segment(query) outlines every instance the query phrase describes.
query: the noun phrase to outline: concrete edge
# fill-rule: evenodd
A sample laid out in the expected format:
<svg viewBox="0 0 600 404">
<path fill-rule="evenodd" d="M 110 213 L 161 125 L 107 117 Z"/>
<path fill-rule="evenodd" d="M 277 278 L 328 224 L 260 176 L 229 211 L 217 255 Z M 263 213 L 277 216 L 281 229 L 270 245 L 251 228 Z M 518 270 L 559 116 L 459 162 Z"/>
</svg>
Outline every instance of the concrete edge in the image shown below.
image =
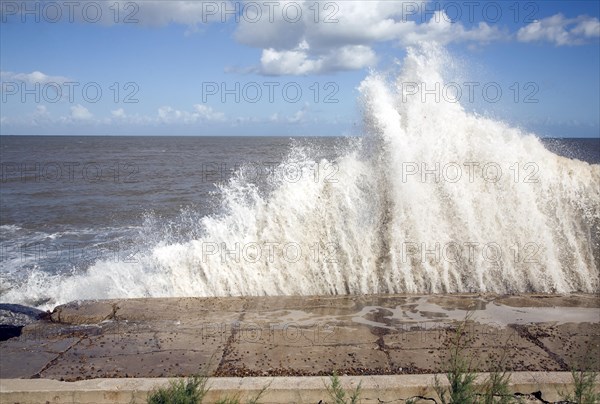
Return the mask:
<svg viewBox="0 0 600 404">
<path fill-rule="evenodd" d="M 119 379 L 93 379 L 74 382 L 64 382 L 47 379 L 0 379 L 0 403 L 79 403 L 83 404 L 118 403 L 128 404 L 135 403 L 144 403 L 149 392 L 158 387 L 168 385 L 170 378 L 121 378 Z M 243 401 L 257 395 L 264 387 L 269 386 L 259 401 L 264 404 L 277 403 L 316 403 L 330 399 L 326 389 L 329 384 L 329 377 L 285 377 L 209 378 L 210 391 L 203 402 L 213 403 L 220 398 L 237 396 Z M 412 397 L 437 397 L 432 388 L 435 378 L 433 374 L 421 375 L 340 376 L 342 384 L 348 391 L 361 384 L 361 403 L 401 403 Z M 540 391 L 545 401 L 558 401 L 562 392 L 572 392 L 572 375 L 568 372 L 515 372 L 511 374 L 510 389 L 512 393 L 530 394 Z M 485 380 L 486 374 L 478 374 L 477 383 L 481 383 Z M 600 390 L 600 384 L 595 387 Z"/>
</svg>

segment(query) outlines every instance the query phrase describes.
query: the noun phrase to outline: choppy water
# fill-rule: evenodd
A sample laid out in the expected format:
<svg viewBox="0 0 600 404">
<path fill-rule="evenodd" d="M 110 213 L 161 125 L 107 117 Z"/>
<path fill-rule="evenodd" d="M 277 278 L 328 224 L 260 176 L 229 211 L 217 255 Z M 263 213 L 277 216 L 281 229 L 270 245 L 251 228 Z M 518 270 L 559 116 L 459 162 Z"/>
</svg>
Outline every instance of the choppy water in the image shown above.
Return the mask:
<svg viewBox="0 0 600 404">
<path fill-rule="evenodd" d="M 443 52 L 434 48 L 410 51 L 397 78 L 370 76 L 360 86 L 364 123 L 362 138 L 335 138 L 97 137 L 1 137 L 2 185 L 0 301 L 48 307 L 74 299 L 153 296 L 285 295 L 385 293 L 496 292 L 501 293 L 598 291 L 600 260 L 600 141 L 596 139 L 540 139 L 503 123 L 469 113 L 456 103 L 423 103 L 418 95 L 405 96 L 398 82 L 433 83 L 443 81 Z"/>
</svg>

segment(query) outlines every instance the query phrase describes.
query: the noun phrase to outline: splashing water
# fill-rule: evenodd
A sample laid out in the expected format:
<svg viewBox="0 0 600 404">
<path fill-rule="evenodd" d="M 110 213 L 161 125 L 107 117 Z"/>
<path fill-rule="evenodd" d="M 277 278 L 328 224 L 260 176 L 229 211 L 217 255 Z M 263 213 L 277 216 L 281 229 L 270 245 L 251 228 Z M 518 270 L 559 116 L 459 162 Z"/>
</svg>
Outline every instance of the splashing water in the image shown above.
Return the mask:
<svg viewBox="0 0 600 404">
<path fill-rule="evenodd" d="M 600 260 L 600 166 L 556 156 L 545 149 L 536 137 L 502 123 L 466 112 L 458 102 L 422 100 L 421 91 L 443 82 L 441 66 L 447 56 L 433 45 L 408 50 L 400 75 L 394 84 L 374 73 L 365 79 L 359 87 L 364 113 L 365 135 L 337 161 L 313 161 L 305 148 L 296 145 L 288 157 L 298 171 L 294 181 L 280 176 L 272 180 L 269 193 L 260 192 L 241 172 L 222 188 L 222 215 L 201 218 L 199 236 L 187 242 L 158 241 L 135 263 L 96 262 L 83 274 L 66 277 L 37 274 L 24 284 L 3 294 L 7 301 L 38 301 L 52 297 L 47 305 L 78 299 L 155 296 L 295 295 L 389 293 L 493 292 L 497 293 L 598 291 Z M 315 175 L 315 166 L 336 175 Z M 407 87 L 405 83 L 421 83 L 416 87 Z"/>
</svg>

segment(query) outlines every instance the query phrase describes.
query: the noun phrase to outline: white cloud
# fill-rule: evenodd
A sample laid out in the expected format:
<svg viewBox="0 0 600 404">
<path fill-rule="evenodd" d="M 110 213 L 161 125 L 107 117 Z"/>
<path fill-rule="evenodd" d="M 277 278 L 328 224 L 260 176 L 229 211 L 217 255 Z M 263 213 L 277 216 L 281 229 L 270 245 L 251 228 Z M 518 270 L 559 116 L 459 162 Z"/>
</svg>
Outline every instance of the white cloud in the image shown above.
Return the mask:
<svg viewBox="0 0 600 404">
<path fill-rule="evenodd" d="M 0 74 L 0 78 L 3 82 L 12 81 L 17 81 L 24 82 L 30 84 L 34 84 L 38 83 L 42 85 L 49 83 L 55 83 L 62 84 L 71 80 L 67 77 L 61 76 L 54 76 L 48 75 L 39 71 L 34 71 L 30 73 L 18 73 L 7 71 L 2 71 Z"/>
<path fill-rule="evenodd" d="M 83 106 L 79 104 L 75 105 L 70 108 L 71 113 L 70 117 L 74 120 L 81 121 L 86 120 L 90 120 L 93 118 L 93 114 L 86 108 Z"/>
<path fill-rule="evenodd" d="M 226 11 L 235 9 L 230 0 L 200 0 L 186 1 L 175 0 L 167 1 L 140 1 L 118 0 L 109 1 L 83 0 L 75 2 L 52 2 L 51 6 L 37 0 L 26 0 L 13 3 L 9 6 L 1 8 L 3 20 L 12 18 L 25 19 L 25 21 L 38 21 L 43 17 L 44 21 L 56 22 L 63 21 L 110 25 L 119 24 L 151 26 L 165 26 L 172 23 L 185 25 L 193 27 L 203 24 L 219 21 L 224 21 L 233 16 Z M 37 15 L 30 10 L 40 10 Z"/>
<path fill-rule="evenodd" d="M 224 22 L 233 16 L 226 12 L 235 8 L 230 1 L 198 0 L 192 1 L 147 1 L 137 2 L 139 8 L 133 17 L 139 20 L 140 24 L 155 26 L 164 26 L 173 23 L 191 26 L 213 22 Z M 124 7 L 131 2 L 127 0 L 118 1 Z"/>
<path fill-rule="evenodd" d="M 582 36 L 586 38 L 595 38 L 600 37 L 600 22 L 598 18 L 593 18 L 583 17 L 578 23 L 572 30 L 571 33 L 575 35 Z"/>
<path fill-rule="evenodd" d="M 517 39 L 522 42 L 532 42 L 545 41 L 553 43 L 557 46 L 571 45 L 580 45 L 585 43 L 590 39 L 600 37 L 600 22 L 598 18 L 594 18 L 587 16 L 581 16 L 570 19 L 561 14 L 557 14 L 540 20 L 535 21 L 520 29 L 517 33 Z"/>
<path fill-rule="evenodd" d="M 225 114 L 219 111 L 215 111 L 212 107 L 200 104 L 194 104 L 191 111 L 176 109 L 170 106 L 163 106 L 158 109 L 157 114 L 153 116 L 149 115 L 129 114 L 122 108 L 111 111 L 111 116 L 109 121 L 121 124 L 144 125 L 167 124 L 191 124 L 205 122 L 218 122 L 225 121 Z"/>
<path fill-rule="evenodd" d="M 225 120 L 225 113 L 214 111 L 211 107 L 199 104 L 193 106 L 193 112 L 177 110 L 169 106 L 160 107 L 158 111 L 157 121 L 160 123 L 180 123 L 187 124 L 199 122 L 216 121 L 221 121 Z"/>
<path fill-rule="evenodd" d="M 289 124 L 290 123 L 300 123 L 304 122 L 307 111 L 306 107 L 301 109 L 301 110 L 296 111 L 296 113 L 288 119 Z"/>
<path fill-rule="evenodd" d="M 295 112 L 290 116 L 284 116 L 277 112 L 273 114 L 267 118 L 266 122 L 275 123 L 284 123 L 297 124 L 306 123 L 309 109 L 309 104 L 305 104 L 303 107 Z"/>
<path fill-rule="evenodd" d="M 50 122 L 52 118 L 46 106 L 42 105 L 38 105 L 33 113 L 31 117 L 31 120 L 34 125 L 39 125 Z"/>
<path fill-rule="evenodd" d="M 36 111 L 35 109 L 34 115 L 42 117 L 46 117 L 49 116 L 49 113 L 46 106 L 42 105 L 38 105 L 37 107 L 36 105 Z"/>
<path fill-rule="evenodd" d="M 232 127 L 236 127 L 251 124 L 261 123 L 262 121 L 261 119 L 255 116 L 247 117 L 249 116 L 237 116 L 231 123 Z"/>
<path fill-rule="evenodd" d="M 322 69 L 322 61 L 318 60 L 310 59 L 306 51 L 299 48 L 287 51 L 278 51 L 272 48 L 262 50 L 261 63 L 263 73 L 271 75 L 283 75 L 287 74 L 296 75 L 301 75 L 318 72 Z"/>
<path fill-rule="evenodd" d="M 300 125 L 317 121 L 310 113 L 310 105 L 306 102 L 300 109 L 286 113 L 276 112 L 269 116 L 261 117 L 256 115 L 231 117 L 227 120 L 225 114 L 205 105 L 199 104 L 194 105 L 191 111 L 178 110 L 170 106 L 162 106 L 155 115 L 144 115 L 128 113 L 122 108 L 111 111 L 109 116 L 97 117 L 85 107 L 81 105 L 72 106 L 66 115 L 52 115 L 47 107 L 39 104 L 31 113 L 19 116 L 1 116 L 2 124 L 8 127 L 23 128 L 73 128 L 82 127 L 89 128 L 91 124 L 96 127 L 117 128 L 129 128 L 142 127 L 150 128 L 159 125 L 168 125 L 175 127 L 201 125 L 217 124 L 232 127 L 254 124 L 271 124 Z"/>
<path fill-rule="evenodd" d="M 224 122 L 226 117 L 224 113 L 215 110 L 209 106 L 198 104 L 194 105 L 192 111 L 177 110 L 169 106 L 164 106 L 158 109 L 156 115 L 151 115 L 129 114 L 122 108 L 111 111 L 109 116 L 96 118 L 92 112 L 82 105 L 78 104 L 74 106 L 71 106 L 67 115 L 57 116 L 52 116 L 45 105 L 38 105 L 33 112 L 19 117 L 5 118 L 4 123 L 9 124 L 14 124 L 22 126 L 31 126 L 48 125 L 52 126 L 61 125 L 85 124 L 120 125 L 129 125 L 140 126 L 162 124 L 189 124 L 213 122 Z"/>
<path fill-rule="evenodd" d="M 127 116 L 123 108 L 119 108 L 119 109 L 111 111 L 111 115 L 113 118 L 120 119 L 125 119 Z"/>
<path fill-rule="evenodd" d="M 406 46 L 415 44 L 422 41 L 433 41 L 443 44 L 454 42 L 465 42 L 484 44 L 498 40 L 508 39 L 510 36 L 506 31 L 483 22 L 471 28 L 467 28 L 459 22 L 454 22 L 442 11 L 436 11 L 426 22 L 418 23 L 407 18 L 405 6 L 418 7 L 427 2 L 403 1 L 375 1 L 363 2 L 355 1 L 335 2 L 337 8 L 325 12 L 324 2 L 319 3 L 321 12 L 319 18 L 315 22 L 315 1 L 300 1 L 278 3 L 282 9 L 289 3 L 300 4 L 304 18 L 296 22 L 286 21 L 282 13 L 275 13 L 273 22 L 264 17 L 254 23 L 241 19 L 234 34 L 237 41 L 246 45 L 263 49 L 258 71 L 267 75 L 299 75 L 324 73 L 347 70 L 355 70 L 373 66 L 377 60 L 376 55 L 372 48 L 377 43 L 389 41 Z M 332 17 L 336 22 L 326 23 L 327 17 Z"/>
<path fill-rule="evenodd" d="M 194 105 L 195 114 L 197 114 L 200 120 L 207 121 L 221 121 L 225 120 L 225 114 L 221 112 L 217 112 L 208 106 L 199 104 Z"/>
<path fill-rule="evenodd" d="M 17 97 L 27 99 L 25 95 L 25 91 L 30 91 L 34 92 L 36 99 L 41 98 L 42 94 L 44 100 L 49 99 L 56 101 L 61 98 L 64 99 L 69 97 L 69 91 L 62 87 L 67 83 L 74 81 L 67 77 L 56 75 L 49 75 L 37 70 L 30 73 L 19 73 L 8 71 L 0 71 L 0 82 L 2 82 L 2 91 L 7 91 L 7 95 L 10 94 Z M 23 91 L 22 95 L 19 87 Z"/>
<path fill-rule="evenodd" d="M 414 25 L 414 22 L 407 22 L 402 17 L 403 3 L 414 5 L 424 1 L 374 1 L 364 2 L 354 1 L 336 2 L 329 6 L 324 2 L 317 3 L 311 0 L 302 1 L 284 1 L 278 2 L 278 12 L 275 12 L 273 21 L 263 17 L 256 22 L 250 22 L 245 19 L 241 20 L 234 35 L 238 42 L 254 47 L 265 48 L 273 48 L 279 50 L 294 48 L 305 39 L 314 47 L 319 46 L 328 49 L 334 46 L 355 45 L 364 45 L 376 41 L 391 40 L 398 37 L 404 24 Z M 290 4 L 301 5 L 303 18 L 296 22 L 291 22 L 286 19 L 282 10 Z"/>
<path fill-rule="evenodd" d="M 478 44 L 486 44 L 491 42 L 510 38 L 508 32 L 502 30 L 495 26 L 491 26 L 484 22 L 480 22 L 477 26 L 469 30 L 459 23 L 452 23 L 446 14 L 442 11 L 437 11 L 428 22 L 414 26 L 412 29 L 402 34 L 399 40 L 402 44 L 408 46 L 417 44 L 421 42 L 435 42 L 444 45 L 453 42 L 470 42 Z"/>
<path fill-rule="evenodd" d="M 262 50 L 261 63 L 261 73 L 268 75 L 301 75 L 327 73 L 331 71 L 354 70 L 366 67 L 373 66 L 376 62 L 376 56 L 372 49 L 366 46 L 360 45 L 349 45 L 336 49 L 332 49 L 323 54 L 311 58 L 310 49 L 307 43 L 304 40 L 297 48 L 287 51 L 278 51 L 272 48 Z"/>
<path fill-rule="evenodd" d="M 164 123 L 178 123 L 182 122 L 184 123 L 188 123 L 193 121 L 192 117 L 191 119 L 192 114 L 186 111 L 182 111 L 176 110 L 169 106 L 164 106 L 159 108 L 158 113 L 158 121 Z"/>
</svg>

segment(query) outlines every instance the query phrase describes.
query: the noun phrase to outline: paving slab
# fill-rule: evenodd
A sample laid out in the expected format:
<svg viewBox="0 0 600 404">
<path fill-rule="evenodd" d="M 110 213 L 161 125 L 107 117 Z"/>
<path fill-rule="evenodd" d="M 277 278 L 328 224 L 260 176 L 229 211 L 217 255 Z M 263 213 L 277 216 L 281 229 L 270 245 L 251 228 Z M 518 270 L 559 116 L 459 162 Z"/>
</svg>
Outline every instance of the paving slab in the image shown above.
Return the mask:
<svg viewBox="0 0 600 404">
<path fill-rule="evenodd" d="M 532 295 L 510 296 L 463 294 L 459 295 L 375 295 L 353 296 L 184 298 L 132 299 L 73 302 L 56 308 L 51 314 L 24 327 L 20 336 L 0 342 L 0 378 L 41 378 L 70 381 L 100 378 L 134 378 L 188 376 L 200 373 L 210 376 L 317 376 L 333 374 L 364 375 L 421 374 L 439 373 L 445 371 L 450 350 L 460 328 L 464 355 L 470 358 L 473 370 L 483 372 L 492 370 L 500 364 L 510 371 L 566 371 L 581 364 L 585 358 L 599 357 L 600 325 L 600 303 L 597 295 Z M 597 370 L 599 363 L 585 363 Z"/>
</svg>

